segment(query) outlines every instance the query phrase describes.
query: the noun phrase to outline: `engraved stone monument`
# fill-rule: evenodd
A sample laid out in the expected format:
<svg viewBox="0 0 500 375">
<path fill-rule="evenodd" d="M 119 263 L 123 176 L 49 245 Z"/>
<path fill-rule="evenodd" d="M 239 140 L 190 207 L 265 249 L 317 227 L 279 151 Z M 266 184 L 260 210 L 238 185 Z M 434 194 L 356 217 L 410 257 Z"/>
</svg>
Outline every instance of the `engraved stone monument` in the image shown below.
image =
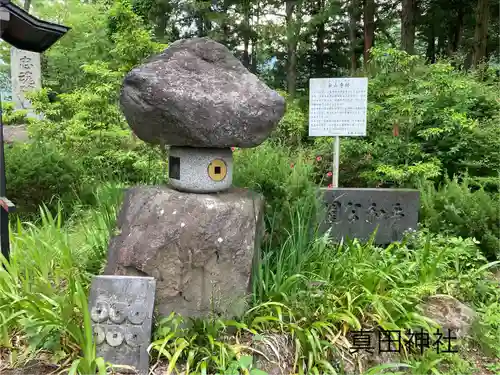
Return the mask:
<svg viewBox="0 0 500 375">
<path fill-rule="evenodd" d="M 28 116 L 35 116 L 31 109 L 32 107 L 31 103 L 26 98 L 26 93 L 39 90 L 41 89 L 41 75 L 40 54 L 38 53 L 22 50 L 12 47 L 11 50 L 11 71 L 12 95 L 16 110 L 17 109 L 21 109 L 28 110 Z"/>
<path fill-rule="evenodd" d="M 263 215 L 264 203 L 263 197 L 246 189 L 232 188 L 232 147 L 255 147 L 266 139 L 284 115 L 285 101 L 279 94 L 269 88 L 241 64 L 226 47 L 208 38 L 193 38 L 177 41 L 142 65 L 131 70 L 124 80 L 120 99 L 121 107 L 129 125 L 138 137 L 151 144 L 170 145 L 169 166 L 169 186 L 135 187 L 129 190 L 125 196 L 118 221 L 118 233 L 110 242 L 106 274 L 153 276 L 157 281 L 156 306 L 162 316 L 175 312 L 185 317 L 206 317 L 212 315 L 232 317 L 243 313 L 251 285 L 250 279 L 254 262 L 259 259 L 260 240 L 264 229 Z"/>
<path fill-rule="evenodd" d="M 152 277 L 102 276 L 95 276 L 92 282 L 89 300 L 89 306 L 93 329 L 97 357 L 103 357 L 106 361 L 116 365 L 132 366 L 137 373 L 147 375 L 149 368 L 149 356 L 147 349 L 151 341 L 151 333 L 156 281 Z"/>
<path fill-rule="evenodd" d="M 379 245 L 386 245 L 392 242 L 402 240 L 404 232 L 410 229 L 417 229 L 419 206 L 419 191 L 410 189 L 339 188 L 335 189 L 320 189 L 327 209 L 320 228 L 323 233 L 331 227 L 331 237 L 338 241 L 344 238 L 356 239 L 367 241 L 377 228 L 375 243 Z"/>
</svg>

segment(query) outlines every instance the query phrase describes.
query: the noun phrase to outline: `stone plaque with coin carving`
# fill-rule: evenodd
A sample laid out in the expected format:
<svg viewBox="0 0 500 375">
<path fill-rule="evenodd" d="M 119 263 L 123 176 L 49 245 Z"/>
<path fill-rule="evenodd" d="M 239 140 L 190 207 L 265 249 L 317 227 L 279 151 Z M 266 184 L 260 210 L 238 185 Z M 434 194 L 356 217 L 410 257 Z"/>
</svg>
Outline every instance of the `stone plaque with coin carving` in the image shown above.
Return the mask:
<svg viewBox="0 0 500 375">
<path fill-rule="evenodd" d="M 119 276 L 110 275 L 108 276 L 97 276 L 93 278 L 89 300 L 89 306 L 93 328 L 97 356 L 114 365 L 127 366 L 133 367 L 138 374 L 147 374 L 149 369 L 149 355 L 146 348 L 150 345 L 156 283 L 153 277 Z"/>
</svg>

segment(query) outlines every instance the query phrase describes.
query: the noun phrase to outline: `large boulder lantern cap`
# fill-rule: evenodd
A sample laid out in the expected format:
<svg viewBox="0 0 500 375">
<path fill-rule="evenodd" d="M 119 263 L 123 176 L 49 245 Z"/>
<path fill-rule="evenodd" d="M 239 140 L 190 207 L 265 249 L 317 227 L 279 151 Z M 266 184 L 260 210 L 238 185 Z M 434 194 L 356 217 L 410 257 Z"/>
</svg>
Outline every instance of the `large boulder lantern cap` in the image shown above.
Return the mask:
<svg viewBox="0 0 500 375">
<path fill-rule="evenodd" d="M 9 20 L 1 20 L 1 38 L 14 47 L 18 49 L 41 53 L 49 48 L 60 39 L 63 35 L 69 31 L 69 27 L 48 22 L 37 19 L 21 8 L 7 0 L 0 0 L 0 10 L 9 12 Z"/>
</svg>

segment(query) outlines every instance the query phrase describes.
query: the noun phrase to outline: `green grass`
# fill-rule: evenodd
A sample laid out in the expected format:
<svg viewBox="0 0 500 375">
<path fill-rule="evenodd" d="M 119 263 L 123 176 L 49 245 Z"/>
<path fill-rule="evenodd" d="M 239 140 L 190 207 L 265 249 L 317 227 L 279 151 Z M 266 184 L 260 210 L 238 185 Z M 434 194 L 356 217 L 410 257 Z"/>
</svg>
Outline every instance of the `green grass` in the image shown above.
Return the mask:
<svg viewBox="0 0 500 375">
<path fill-rule="evenodd" d="M 261 261 L 253 276 L 251 302 L 245 314 L 231 321 L 217 319 L 193 320 L 184 325 L 181 317 L 173 315 L 156 322 L 150 353 L 154 367 L 167 363 L 166 374 L 183 369 L 193 374 L 230 374 L 235 371 L 248 374 L 263 375 L 253 364 L 253 359 L 264 356 L 263 347 L 283 357 L 289 352 L 288 362 L 294 374 L 340 374 L 350 347 L 349 331 L 378 327 L 395 330 L 422 327 L 431 333 L 434 324 L 419 313 L 418 306 L 425 296 L 440 293 L 450 294 L 478 308 L 480 319 L 475 331 L 475 340 L 493 355 L 498 355 L 498 303 L 500 292 L 488 269 L 499 266 L 496 262 L 487 263 L 473 239 L 431 234 L 424 230 L 408 235 L 405 241 L 382 248 L 356 241 L 335 245 L 317 234 L 313 218 L 320 214 L 310 174 L 314 168 L 314 160 L 308 161 L 307 155 L 293 156 L 264 144 L 257 152 L 245 151 L 235 156 L 241 170 L 235 176 L 236 183 L 261 192 L 268 198 L 267 235 L 262 247 Z M 56 216 L 42 209 L 37 223 L 15 223 L 12 233 L 12 258 L 0 272 L 0 341 L 10 366 L 20 366 L 43 353 L 50 353 L 51 360 L 75 374 L 103 373 L 111 366 L 95 356 L 87 308 L 87 291 L 92 275 L 100 273 L 104 265 L 109 236 L 114 226 L 121 195 L 121 186 L 106 185 L 95 192 L 95 203 L 91 208 L 77 202 L 71 208 L 72 216 L 63 223 L 62 207 Z M 406 373 L 415 374 L 435 373 L 442 366 L 465 369 L 468 364 L 458 359 L 444 361 L 427 352 L 423 357 L 412 353 L 403 353 L 401 360 L 406 363 Z M 366 374 L 378 374 L 397 365 L 386 364 L 367 370 Z"/>
<path fill-rule="evenodd" d="M 456 179 L 448 181 L 437 189 L 431 183 L 427 183 L 420 187 L 421 195 L 421 210 L 420 221 L 433 232 L 456 236 L 475 238 L 486 257 L 492 260 L 500 260 L 500 194 L 489 193 L 482 188 L 474 190 L 472 180 L 467 176 L 459 183 Z"/>
<path fill-rule="evenodd" d="M 55 354 L 60 361 L 73 358 L 82 350 L 84 356 L 76 363 L 83 373 L 89 372 L 93 362 L 91 355 L 94 351 L 87 308 L 87 290 L 92 274 L 100 269 L 106 251 L 110 228 L 114 226 L 117 205 L 120 198 L 120 192 L 116 187 L 108 186 L 96 192 L 96 196 L 101 204 L 77 218 L 73 217 L 67 224 L 63 225 L 61 212 L 54 216 L 45 208 L 41 208 L 39 223 L 22 223 L 18 220 L 11 236 L 12 251 L 9 263 L 2 257 L 2 263 L 5 268 L 0 271 L 0 336 L 2 347 L 10 349 L 10 360 L 13 365 L 22 364 L 42 351 L 48 351 Z"/>
<path fill-rule="evenodd" d="M 362 245 L 356 241 L 332 247 L 325 237 L 318 237 L 311 233 L 307 216 L 295 211 L 294 227 L 281 247 L 265 249 L 262 262 L 254 278 L 253 306 L 237 322 L 216 320 L 194 324 L 191 328 L 179 328 L 182 318 L 173 316 L 160 322 L 152 347 L 153 355 L 167 359 L 172 363 L 185 363 L 196 373 L 202 373 L 203 368 L 221 369 L 236 358 L 243 349 L 246 354 L 253 353 L 251 348 L 227 341 L 228 332 L 237 337 L 252 336 L 264 336 L 268 333 L 278 333 L 290 336 L 295 350 L 294 373 L 337 373 L 331 364 L 348 351 L 348 331 L 378 327 L 391 330 L 415 329 L 422 326 L 427 332 L 434 332 L 434 323 L 418 313 L 417 306 L 425 296 L 453 289 L 462 298 L 469 291 L 460 289 L 457 278 L 467 275 L 472 279 L 478 275 L 484 276 L 495 263 L 487 264 L 472 240 L 438 237 L 423 233 L 415 234 L 400 244 L 393 244 L 385 249 L 377 248 L 370 243 Z M 444 358 L 426 357 L 422 360 L 413 359 L 409 365 L 414 374 L 426 373 L 437 366 Z M 497 299 L 493 282 L 481 298 Z"/>
</svg>

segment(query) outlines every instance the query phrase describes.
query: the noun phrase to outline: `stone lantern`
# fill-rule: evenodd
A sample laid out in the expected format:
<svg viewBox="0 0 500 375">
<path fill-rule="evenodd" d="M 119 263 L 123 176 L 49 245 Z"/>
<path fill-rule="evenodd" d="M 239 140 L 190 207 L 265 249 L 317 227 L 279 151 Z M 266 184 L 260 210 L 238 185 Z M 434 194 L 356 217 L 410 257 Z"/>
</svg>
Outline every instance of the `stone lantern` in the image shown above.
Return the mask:
<svg viewBox="0 0 500 375">
<path fill-rule="evenodd" d="M 120 100 L 122 110 L 129 125 L 137 137 L 153 145 L 169 145 L 169 184 L 151 187 L 135 187 L 127 191 L 118 221 L 118 235 L 111 239 L 105 273 L 109 275 L 138 276 L 153 276 L 156 280 L 156 308 L 163 317 L 175 312 L 185 317 L 206 317 L 212 314 L 228 317 L 243 313 L 251 281 L 252 267 L 259 258 L 260 241 L 263 234 L 264 197 L 245 189 L 232 187 L 233 165 L 232 147 L 254 147 L 266 140 L 285 113 L 285 100 L 246 69 L 230 52 L 226 47 L 208 38 L 193 38 L 177 41 L 142 65 L 132 69 L 124 79 Z"/>
</svg>

